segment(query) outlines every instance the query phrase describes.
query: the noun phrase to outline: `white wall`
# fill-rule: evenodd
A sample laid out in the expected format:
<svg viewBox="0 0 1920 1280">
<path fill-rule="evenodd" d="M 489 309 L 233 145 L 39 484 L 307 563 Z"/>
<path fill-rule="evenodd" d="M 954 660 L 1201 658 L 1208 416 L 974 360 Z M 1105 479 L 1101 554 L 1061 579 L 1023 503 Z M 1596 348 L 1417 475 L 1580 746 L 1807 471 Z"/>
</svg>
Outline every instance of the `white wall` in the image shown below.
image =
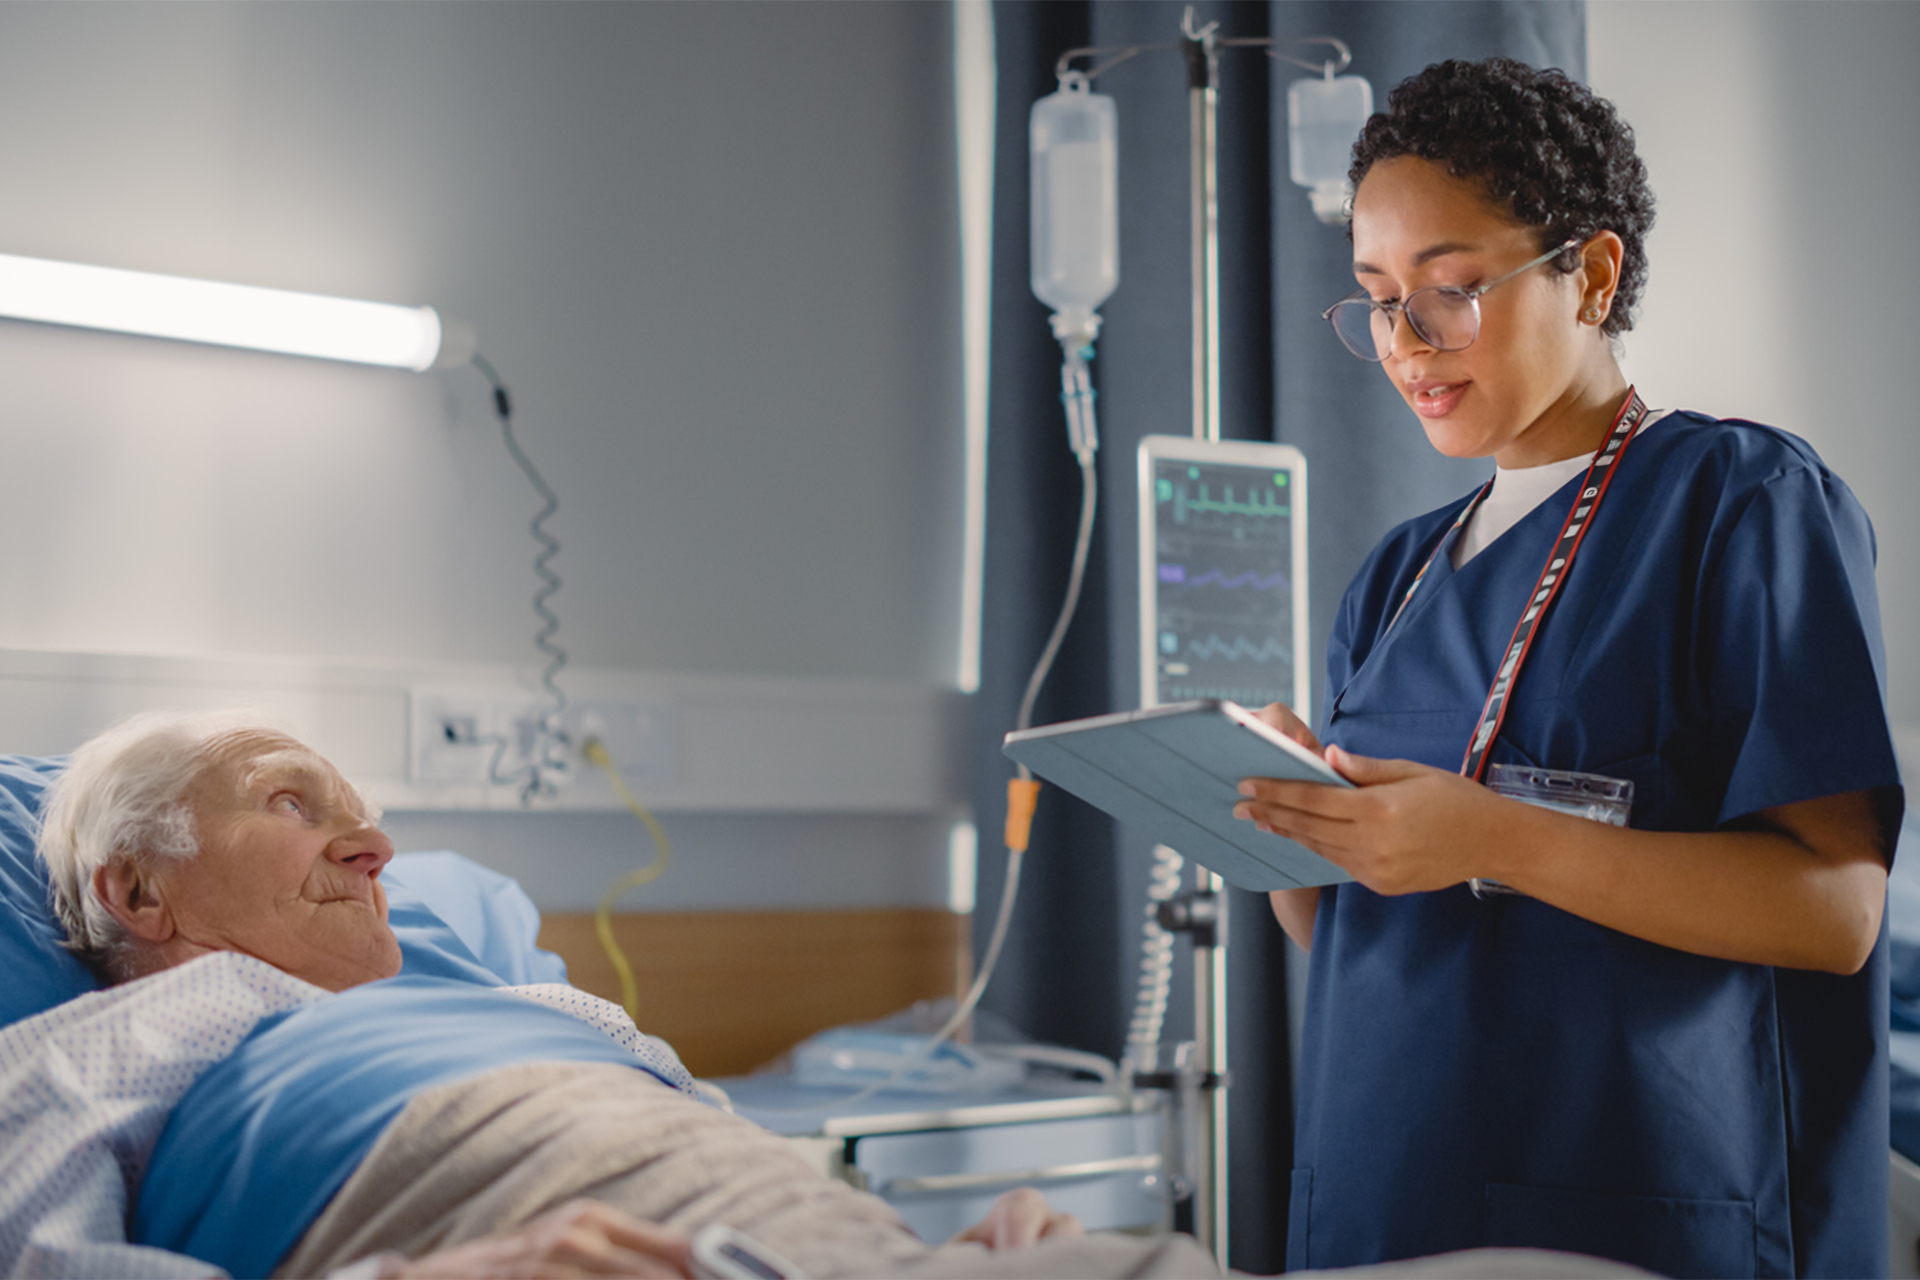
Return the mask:
<svg viewBox="0 0 1920 1280">
<path fill-rule="evenodd" d="M 0 251 L 432 306 L 469 322 L 516 395 L 520 438 L 561 495 L 562 639 L 579 667 L 614 681 L 663 673 L 934 690 L 955 677 L 961 564 L 958 264 L 949 7 L 936 4 L 255 4 L 0 4 Z M 476 372 L 415 375 L 0 322 L 0 721 L 0 751 L 70 746 L 109 705 L 170 698 L 166 661 L 98 700 L 73 691 L 121 679 L 112 661 L 70 663 L 70 654 L 171 655 L 199 674 L 177 696 L 193 702 L 286 658 L 372 675 L 309 716 L 298 692 L 263 685 L 256 701 L 294 703 L 295 721 L 351 720 L 322 749 L 404 756 L 403 679 L 533 666 L 531 490 L 504 453 Z M 675 906 L 945 900 L 949 780 L 930 778 L 917 817 L 863 808 L 789 816 L 680 812 L 675 833 L 720 861 L 682 860 Z M 571 867 L 529 882 L 549 906 L 577 907 L 637 854 L 626 827 L 598 815 L 447 818 L 404 812 L 393 819 L 404 845 L 455 844 L 512 870 Z M 939 754 L 955 711 L 916 720 L 904 753 Z"/>
<path fill-rule="evenodd" d="M 437 306 L 480 327 L 483 349 L 516 390 L 523 441 L 563 496 L 565 641 L 586 665 L 949 681 L 958 593 L 957 262 L 947 7 L 897 4 L 125 4 L 0 6 L 0 251 Z M 17 553 L 0 558 L 0 645 L 125 651 L 526 660 L 533 496 L 500 448 L 477 374 L 408 375 L 9 324 L 0 329 L 7 464 L 0 476 L 0 529 Z"/>
<path fill-rule="evenodd" d="M 1920 720 L 1920 506 L 1902 487 L 1920 468 L 1920 432 L 1915 429 L 1913 336 L 1920 331 L 1920 248 L 1913 233 L 1920 195 L 1920 95 L 1920 5 L 1824 0 L 1723 3 L 1589 1 L 1589 82 L 1633 124 L 1661 206 L 1649 247 L 1652 274 L 1642 322 L 1626 339 L 1626 369 L 1654 404 L 1768 421 L 1805 437 L 1851 486 L 1875 522 L 1893 715 L 1911 749 Z"/>
</svg>

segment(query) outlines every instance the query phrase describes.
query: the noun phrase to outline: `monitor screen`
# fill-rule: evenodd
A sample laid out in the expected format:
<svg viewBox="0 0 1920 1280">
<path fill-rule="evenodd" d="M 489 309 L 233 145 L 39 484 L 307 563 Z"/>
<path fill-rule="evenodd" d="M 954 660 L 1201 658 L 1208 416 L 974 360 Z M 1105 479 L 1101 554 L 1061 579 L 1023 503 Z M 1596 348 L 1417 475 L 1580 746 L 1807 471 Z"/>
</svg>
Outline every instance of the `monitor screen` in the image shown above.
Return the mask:
<svg viewBox="0 0 1920 1280">
<path fill-rule="evenodd" d="M 1305 714 L 1304 466 L 1297 451 L 1280 445 L 1179 440 L 1142 450 L 1142 703 L 1148 706 L 1206 697 L 1228 699 L 1253 709 L 1283 701 Z"/>
</svg>

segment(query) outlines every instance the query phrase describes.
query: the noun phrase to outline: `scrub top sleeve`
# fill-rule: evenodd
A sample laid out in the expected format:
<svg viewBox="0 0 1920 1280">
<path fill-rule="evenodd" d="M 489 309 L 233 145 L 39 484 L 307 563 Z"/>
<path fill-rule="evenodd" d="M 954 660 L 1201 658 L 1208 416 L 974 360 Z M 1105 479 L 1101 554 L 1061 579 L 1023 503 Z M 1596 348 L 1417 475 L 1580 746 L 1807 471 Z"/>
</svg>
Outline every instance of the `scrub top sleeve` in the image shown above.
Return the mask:
<svg viewBox="0 0 1920 1280">
<path fill-rule="evenodd" d="M 1769 808 L 1841 793 L 1898 787 L 1899 777 L 1885 706 L 1885 666 L 1874 572 L 1874 538 L 1867 516 L 1843 482 L 1822 467 L 1788 469 L 1758 486 L 1743 510 L 1730 514 L 1731 524 L 1719 555 L 1707 558 L 1701 590 L 1703 664 L 1711 686 L 1714 761 L 1726 779 L 1720 824 Z M 1888 806 L 1894 825 L 1900 820 L 1897 790 Z"/>
</svg>

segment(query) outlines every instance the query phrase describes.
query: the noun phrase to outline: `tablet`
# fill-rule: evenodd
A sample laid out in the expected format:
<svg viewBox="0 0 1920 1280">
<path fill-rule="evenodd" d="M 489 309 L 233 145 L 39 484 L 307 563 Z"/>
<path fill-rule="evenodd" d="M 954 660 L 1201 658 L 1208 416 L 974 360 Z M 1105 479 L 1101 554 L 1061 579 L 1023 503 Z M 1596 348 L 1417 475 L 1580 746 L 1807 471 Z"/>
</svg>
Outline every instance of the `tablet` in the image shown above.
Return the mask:
<svg viewBox="0 0 1920 1280">
<path fill-rule="evenodd" d="M 1007 734 L 1003 752 L 1042 778 L 1171 847 L 1241 888 L 1259 891 L 1340 883 L 1352 879 L 1347 873 L 1292 840 L 1259 831 L 1252 823 L 1231 817 L 1241 779 L 1271 777 L 1352 786 L 1318 756 L 1285 737 L 1236 703 L 1216 699 L 1199 700 L 1039 727 Z"/>
</svg>

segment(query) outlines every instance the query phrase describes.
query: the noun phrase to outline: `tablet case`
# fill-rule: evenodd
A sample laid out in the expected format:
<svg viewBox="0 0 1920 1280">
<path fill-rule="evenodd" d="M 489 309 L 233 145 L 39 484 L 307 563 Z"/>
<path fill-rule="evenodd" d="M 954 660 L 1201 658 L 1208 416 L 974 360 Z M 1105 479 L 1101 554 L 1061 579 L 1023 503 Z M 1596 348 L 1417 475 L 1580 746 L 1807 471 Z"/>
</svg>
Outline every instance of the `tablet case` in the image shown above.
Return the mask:
<svg viewBox="0 0 1920 1280">
<path fill-rule="evenodd" d="M 1231 817 L 1242 778 L 1281 777 L 1322 781 L 1295 757 L 1232 717 L 1249 714 L 1234 704 L 1208 699 L 1045 726 L 1007 734 L 1003 752 L 1042 778 L 1200 863 L 1242 889 L 1261 891 L 1347 882 L 1349 874 L 1290 839 L 1259 831 L 1252 823 Z"/>
</svg>

